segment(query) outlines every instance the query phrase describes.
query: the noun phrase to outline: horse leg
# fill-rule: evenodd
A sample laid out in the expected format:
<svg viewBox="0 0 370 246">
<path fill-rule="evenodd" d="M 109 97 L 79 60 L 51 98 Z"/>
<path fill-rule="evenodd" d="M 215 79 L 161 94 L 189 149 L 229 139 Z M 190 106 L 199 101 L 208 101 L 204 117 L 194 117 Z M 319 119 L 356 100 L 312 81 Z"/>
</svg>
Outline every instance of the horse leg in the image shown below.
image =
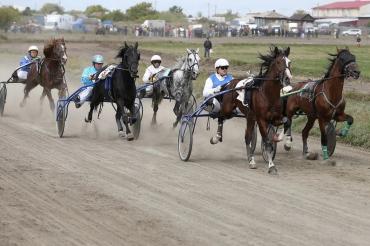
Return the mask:
<svg viewBox="0 0 370 246">
<path fill-rule="evenodd" d="M 218 120 L 218 128 L 216 136 L 214 136 L 210 139 L 210 143 L 213 144 L 217 144 L 218 142 L 222 142 L 222 138 L 223 124 L 224 119 L 221 117 L 219 117 Z"/>
<path fill-rule="evenodd" d="M 90 108 L 87 118 L 85 118 L 85 122 L 87 123 L 91 123 L 92 119 L 93 111 L 95 107 L 93 103 L 91 101 L 90 106 Z"/>
<path fill-rule="evenodd" d="M 173 111 L 175 113 L 176 117 L 176 119 L 174 123 L 173 124 L 173 128 L 176 128 L 178 123 L 181 119 L 182 114 L 179 112 L 181 112 L 180 109 L 180 103 L 176 101 Z"/>
<path fill-rule="evenodd" d="M 342 129 L 338 130 L 337 135 L 341 137 L 346 137 L 349 131 L 349 130 L 353 124 L 354 120 L 352 116 L 344 113 L 343 111 L 343 113 L 336 116 L 335 119 L 337 122 L 341 122 L 345 121 L 344 125 Z"/>
<path fill-rule="evenodd" d="M 284 123 L 284 149 L 287 151 L 291 150 L 292 146 L 292 141 L 293 139 L 291 135 L 291 132 L 292 118 L 286 117 Z"/>
<path fill-rule="evenodd" d="M 158 107 L 158 103 L 155 99 L 154 96 L 152 100 L 153 106 L 153 114 L 151 124 L 153 126 L 157 124 L 156 115 L 157 115 Z"/>
<path fill-rule="evenodd" d="M 46 91 L 45 88 L 44 88 L 40 97 L 40 107 L 43 103 L 43 101 L 46 95 Z"/>
<path fill-rule="evenodd" d="M 53 113 L 55 109 L 55 105 L 54 100 L 51 93 L 51 89 L 44 89 L 49 101 L 50 108 Z"/>
<path fill-rule="evenodd" d="M 21 103 L 20 102 L 20 107 L 24 107 L 26 103 L 26 99 L 28 98 L 29 94 L 30 91 L 38 85 L 37 81 L 26 81 L 26 84 L 24 90 L 24 97 Z"/>
<path fill-rule="evenodd" d="M 247 157 L 249 166 L 249 168 L 254 169 L 258 168 L 257 167 L 254 158 L 254 151 L 252 152 L 250 144 L 252 139 L 252 133 L 254 129 L 255 124 L 255 120 L 252 118 L 248 118 L 246 122 L 247 124 L 247 126 L 245 132 L 245 141 L 247 153 Z"/>
<path fill-rule="evenodd" d="M 329 123 L 319 119 L 319 124 L 321 135 L 321 143 L 323 158 L 323 160 L 329 164 L 329 163 L 334 165 L 336 163 L 329 160 L 329 156 L 327 146 L 327 141 L 326 126 Z"/>
<path fill-rule="evenodd" d="M 267 121 L 261 120 L 259 121 L 257 121 L 260 131 L 261 136 L 267 153 L 268 159 L 268 173 L 271 174 L 277 174 L 277 170 L 275 165 L 273 162 L 273 140 L 268 138 L 268 125 Z"/>
<path fill-rule="evenodd" d="M 309 133 L 313 126 L 316 119 L 312 117 L 307 117 L 308 120 L 303 130 L 302 131 L 303 150 L 303 155 L 306 159 L 311 160 L 316 160 L 318 156 L 317 153 L 310 153 L 308 150 L 308 146 L 307 141 Z"/>
<path fill-rule="evenodd" d="M 117 126 L 118 130 L 118 135 L 123 138 L 127 136 L 126 135 L 124 131 L 123 132 L 123 127 L 121 121 L 122 117 L 121 108 L 118 106 L 117 105 L 117 110 L 115 116 Z"/>
<path fill-rule="evenodd" d="M 117 111 L 119 111 L 122 117 L 124 125 L 126 129 L 126 132 L 127 140 L 130 141 L 134 140 L 134 136 L 130 130 L 129 123 L 129 118 L 128 113 L 125 112 L 124 101 L 122 98 L 118 98 L 116 103 L 117 105 Z M 130 107 L 130 111 L 133 116 L 134 110 L 133 112 L 131 108 Z"/>
</svg>

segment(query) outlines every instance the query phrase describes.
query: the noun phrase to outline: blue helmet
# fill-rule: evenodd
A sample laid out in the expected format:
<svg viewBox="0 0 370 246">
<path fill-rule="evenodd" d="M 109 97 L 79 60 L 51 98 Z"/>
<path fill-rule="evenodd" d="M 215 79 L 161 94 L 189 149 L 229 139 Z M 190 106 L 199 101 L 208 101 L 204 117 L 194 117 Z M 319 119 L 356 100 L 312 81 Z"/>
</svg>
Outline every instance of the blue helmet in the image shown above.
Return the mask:
<svg viewBox="0 0 370 246">
<path fill-rule="evenodd" d="M 104 59 L 102 55 L 94 55 L 92 59 L 93 64 L 94 63 L 98 63 L 103 64 L 104 63 Z"/>
</svg>

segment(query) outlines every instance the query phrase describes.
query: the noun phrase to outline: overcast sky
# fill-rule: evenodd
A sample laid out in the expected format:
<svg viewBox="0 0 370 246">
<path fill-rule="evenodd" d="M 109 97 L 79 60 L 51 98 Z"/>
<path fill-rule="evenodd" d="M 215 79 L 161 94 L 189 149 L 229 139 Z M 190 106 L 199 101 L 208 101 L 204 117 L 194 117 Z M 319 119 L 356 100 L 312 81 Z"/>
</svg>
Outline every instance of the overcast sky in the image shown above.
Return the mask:
<svg viewBox="0 0 370 246">
<path fill-rule="evenodd" d="M 208 10 L 212 16 L 215 12 L 222 13 L 229 9 L 242 15 L 248 12 L 260 12 L 274 9 L 278 12 L 285 15 L 291 15 L 297 10 L 304 10 L 311 13 L 311 8 L 320 5 L 337 1 L 335 0 L 272 0 L 210 0 L 149 0 L 145 2 L 151 2 L 155 8 L 155 9 L 160 11 L 165 10 L 174 5 L 181 6 L 186 14 L 196 15 L 198 12 L 202 12 L 204 16 L 208 16 Z M 0 4 L 5 5 L 28 6 L 35 10 L 41 8 L 44 3 L 55 3 L 60 4 L 67 10 L 75 9 L 78 10 L 85 10 L 86 7 L 92 5 L 99 4 L 111 10 L 116 9 L 125 10 L 130 7 L 146 0 L 0 0 Z"/>
</svg>

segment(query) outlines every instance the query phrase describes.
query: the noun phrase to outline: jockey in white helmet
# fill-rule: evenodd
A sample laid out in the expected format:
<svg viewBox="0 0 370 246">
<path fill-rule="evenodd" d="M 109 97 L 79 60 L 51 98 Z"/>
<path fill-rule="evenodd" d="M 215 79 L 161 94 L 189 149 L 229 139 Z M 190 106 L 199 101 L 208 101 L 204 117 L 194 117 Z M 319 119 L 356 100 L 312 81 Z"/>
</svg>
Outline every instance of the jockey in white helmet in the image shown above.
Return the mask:
<svg viewBox="0 0 370 246">
<path fill-rule="evenodd" d="M 207 78 L 203 91 L 203 96 L 206 98 L 215 94 L 221 91 L 222 87 L 226 85 L 233 79 L 232 75 L 228 74 L 229 63 L 226 59 L 222 58 L 221 58 L 217 60 L 216 61 L 214 66 L 216 71 L 216 72 L 212 74 Z M 213 104 L 212 111 L 217 113 L 220 109 L 220 104 L 216 98 L 214 98 L 212 102 Z"/>
<path fill-rule="evenodd" d="M 155 80 L 155 75 L 166 67 L 161 66 L 162 58 L 158 55 L 153 55 L 151 58 L 151 65 L 148 67 L 147 67 L 143 76 L 143 82 L 147 84 L 150 84 L 154 82 Z M 151 94 L 153 91 L 153 85 L 150 85 L 146 87 L 146 91 L 141 93 L 142 98 L 145 95 L 151 95 Z"/>
<path fill-rule="evenodd" d="M 104 58 L 102 55 L 98 54 L 92 57 L 92 66 L 89 66 L 84 69 L 81 78 L 81 83 L 85 86 L 92 85 L 95 81 L 96 78 L 94 78 L 95 75 L 102 70 L 104 62 Z M 86 87 L 82 92 L 81 91 L 75 100 L 76 108 L 78 108 L 90 97 L 92 92 L 93 86 L 88 86 L 90 87 Z"/>
<path fill-rule="evenodd" d="M 27 78 L 28 73 L 30 69 L 30 64 L 29 66 L 24 66 L 25 65 L 33 62 L 38 60 L 39 59 L 38 54 L 38 47 L 34 45 L 31 45 L 28 49 L 28 54 L 21 59 L 20 61 L 20 65 L 25 67 L 23 67 L 17 70 L 17 74 L 18 78 L 22 80 L 26 80 Z"/>
</svg>

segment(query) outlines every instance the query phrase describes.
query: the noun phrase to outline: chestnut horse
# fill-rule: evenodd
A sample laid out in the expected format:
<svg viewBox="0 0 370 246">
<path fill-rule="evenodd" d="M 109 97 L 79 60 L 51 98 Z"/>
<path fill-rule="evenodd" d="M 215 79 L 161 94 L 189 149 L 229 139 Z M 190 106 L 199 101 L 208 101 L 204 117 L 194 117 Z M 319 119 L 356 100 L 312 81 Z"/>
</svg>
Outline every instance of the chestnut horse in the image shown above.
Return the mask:
<svg viewBox="0 0 370 246">
<path fill-rule="evenodd" d="M 53 112 L 55 108 L 55 104 L 51 93 L 51 89 L 58 89 L 59 93 L 59 98 L 66 96 L 67 86 L 64 77 L 65 71 L 64 66 L 67 61 L 66 45 L 65 44 L 64 37 L 60 39 L 52 39 L 48 41 L 44 44 L 44 48 L 43 52 L 45 57 L 41 61 L 40 63 L 32 63 L 30 66 L 30 70 L 28 74 L 27 79 L 24 83 L 26 84 L 24 90 L 24 97 L 20 105 L 22 108 L 26 103 L 26 99 L 29 95 L 29 92 L 39 84 L 43 87 L 43 91 L 40 100 L 41 104 L 46 95 L 49 100 L 50 108 Z"/>
<path fill-rule="evenodd" d="M 353 123 L 353 117 L 345 113 L 345 101 L 343 97 L 343 91 L 344 79 L 349 78 L 358 79 L 360 74 L 356 61 L 356 57 L 347 49 L 337 49 L 337 54 L 329 54 L 334 58 L 330 59 L 331 63 L 323 79 L 316 81 L 306 81 L 297 83 L 293 86 L 293 90 L 297 90 L 304 89 L 301 93 L 288 97 L 285 109 L 285 113 L 288 119 L 284 126 L 285 140 L 284 148 L 288 151 L 291 147 L 291 124 L 293 115 L 299 110 L 303 111 L 307 116 L 307 122 L 302 132 L 303 148 L 303 155 L 308 159 L 317 159 L 317 153 L 309 153 L 308 149 L 307 140 L 310 131 L 313 126 L 316 119 L 318 119 L 321 135 L 321 140 L 323 159 L 328 161 L 329 157 L 327 143 L 326 125 L 333 119 L 338 122 L 346 121 L 344 127 L 338 134 L 342 136 L 346 136 L 350 127 Z"/>
<path fill-rule="evenodd" d="M 282 109 L 280 101 L 280 91 L 286 76 L 290 77 L 289 60 L 288 58 L 290 51 L 289 47 L 285 50 L 278 49 L 278 47 L 272 46 L 268 55 L 259 55 L 262 61 L 260 72 L 258 76 L 253 79 L 253 84 L 249 89 L 251 92 L 249 107 L 245 106 L 238 98 L 237 85 L 240 79 L 234 79 L 225 87 L 232 92 L 224 94 L 220 112 L 218 119 L 218 131 L 216 137 L 211 138 L 211 142 L 215 143 L 222 140 L 222 135 L 223 121 L 228 118 L 232 117 L 233 111 L 237 108 L 245 115 L 247 122 L 247 127 L 245 133 L 245 141 L 246 145 L 248 162 L 250 168 L 255 169 L 256 165 L 254 158 L 254 154 L 250 146 L 253 130 L 256 122 L 257 122 L 268 156 L 269 166 L 268 173 L 273 174 L 277 174 L 277 170 L 273 162 L 273 141 L 279 141 L 275 135 L 272 140 L 268 136 L 268 131 L 269 125 L 273 125 L 277 126 L 282 124 Z"/>
</svg>

